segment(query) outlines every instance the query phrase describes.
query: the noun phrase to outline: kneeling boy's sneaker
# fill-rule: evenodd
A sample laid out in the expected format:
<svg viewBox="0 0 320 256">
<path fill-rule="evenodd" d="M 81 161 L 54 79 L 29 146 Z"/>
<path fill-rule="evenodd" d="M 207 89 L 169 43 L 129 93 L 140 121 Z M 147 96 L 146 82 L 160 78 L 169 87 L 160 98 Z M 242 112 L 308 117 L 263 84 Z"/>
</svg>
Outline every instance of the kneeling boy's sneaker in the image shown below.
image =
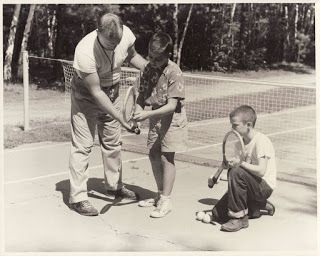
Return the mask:
<svg viewBox="0 0 320 256">
<path fill-rule="evenodd" d="M 107 193 L 115 196 L 116 197 L 121 197 L 125 199 L 136 200 L 140 199 L 139 198 L 139 195 L 133 191 L 128 189 L 124 186 L 121 189 L 113 191 L 112 190 L 108 190 Z"/>
<path fill-rule="evenodd" d="M 231 219 L 227 222 L 221 226 L 221 231 L 234 232 L 239 230 L 243 228 L 247 228 L 249 226 L 248 217 L 247 215 L 243 217 L 238 219 Z"/>
<path fill-rule="evenodd" d="M 156 208 L 151 212 L 150 217 L 156 218 L 160 218 L 165 216 L 166 215 L 170 212 L 171 212 L 172 208 L 172 204 L 169 196 L 165 196 L 161 195 Z"/>
<path fill-rule="evenodd" d="M 82 215 L 87 216 L 97 216 L 99 214 L 98 210 L 93 207 L 91 203 L 87 200 L 86 200 L 79 202 L 70 204 L 70 208 L 75 211 Z"/>
<path fill-rule="evenodd" d="M 266 210 L 268 214 L 268 215 L 273 216 L 275 212 L 275 207 L 271 202 L 267 200 L 267 202 L 264 210 Z"/>
</svg>

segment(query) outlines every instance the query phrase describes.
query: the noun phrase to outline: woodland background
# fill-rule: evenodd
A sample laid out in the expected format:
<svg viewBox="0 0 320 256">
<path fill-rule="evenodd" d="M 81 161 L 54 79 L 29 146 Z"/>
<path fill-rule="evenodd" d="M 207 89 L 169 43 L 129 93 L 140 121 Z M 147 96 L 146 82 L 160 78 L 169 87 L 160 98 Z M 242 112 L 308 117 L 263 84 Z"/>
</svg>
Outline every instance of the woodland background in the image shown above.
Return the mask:
<svg viewBox="0 0 320 256">
<path fill-rule="evenodd" d="M 315 6 L 311 3 L 236 3 L 232 4 L 115 4 L 111 5 L 91 4 L 3 4 L 3 40 L 4 81 L 21 81 L 21 54 L 22 50 L 28 50 L 31 55 L 53 58 L 72 60 L 75 47 L 80 40 L 88 33 L 95 29 L 97 13 L 104 10 L 118 14 L 131 29 L 137 37 L 136 48 L 141 55 L 147 57 L 147 44 L 152 34 L 157 31 L 162 30 L 170 34 L 174 41 L 173 60 L 179 64 L 184 71 L 212 71 L 231 72 L 235 70 L 252 70 L 287 67 L 290 62 L 315 67 Z M 56 69 L 57 74 L 50 74 L 52 79 L 61 76 L 61 70 Z M 38 65 L 37 71 L 41 72 Z"/>
</svg>

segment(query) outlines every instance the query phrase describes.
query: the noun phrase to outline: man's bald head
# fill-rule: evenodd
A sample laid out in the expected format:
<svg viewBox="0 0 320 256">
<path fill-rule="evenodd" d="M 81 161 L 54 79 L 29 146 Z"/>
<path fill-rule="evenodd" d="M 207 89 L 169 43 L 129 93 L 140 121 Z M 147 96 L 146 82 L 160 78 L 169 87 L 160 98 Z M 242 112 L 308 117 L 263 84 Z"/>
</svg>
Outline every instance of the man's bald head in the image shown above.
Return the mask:
<svg viewBox="0 0 320 256">
<path fill-rule="evenodd" d="M 121 40 L 123 31 L 123 25 L 122 21 L 119 16 L 116 15 L 111 13 L 103 13 L 98 19 L 98 30 L 102 35 L 104 37 L 109 40 L 113 42 L 117 41 L 118 43 Z"/>
</svg>

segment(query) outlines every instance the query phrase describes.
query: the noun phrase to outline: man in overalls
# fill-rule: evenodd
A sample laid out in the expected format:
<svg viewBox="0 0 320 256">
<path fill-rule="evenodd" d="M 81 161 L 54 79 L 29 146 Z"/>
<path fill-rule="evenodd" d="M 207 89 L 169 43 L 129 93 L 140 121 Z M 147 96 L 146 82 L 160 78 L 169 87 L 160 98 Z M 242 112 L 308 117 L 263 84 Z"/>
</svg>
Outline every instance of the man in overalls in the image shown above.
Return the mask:
<svg viewBox="0 0 320 256">
<path fill-rule="evenodd" d="M 70 208 L 83 215 L 90 216 L 95 216 L 99 213 L 88 200 L 87 189 L 89 155 L 93 146 L 96 128 L 97 127 L 99 139 L 101 147 L 104 170 L 105 183 L 108 194 L 136 200 L 138 199 L 138 195 L 134 192 L 124 187 L 122 180 L 121 139 L 121 125 L 128 130 L 132 128 L 124 120 L 120 112 L 119 86 L 121 66 L 126 59 L 134 66 L 142 70 L 146 64 L 146 60 L 136 53 L 134 45 L 135 41 L 135 37 L 131 30 L 123 24 L 120 18 L 116 15 L 109 13 L 104 13 L 98 19 L 98 29 L 85 36 L 78 44 L 75 51 L 73 67 L 76 69 L 72 83 L 71 106 L 71 120 L 72 142 L 69 166 L 70 170 L 70 199 L 69 197 Z"/>
</svg>

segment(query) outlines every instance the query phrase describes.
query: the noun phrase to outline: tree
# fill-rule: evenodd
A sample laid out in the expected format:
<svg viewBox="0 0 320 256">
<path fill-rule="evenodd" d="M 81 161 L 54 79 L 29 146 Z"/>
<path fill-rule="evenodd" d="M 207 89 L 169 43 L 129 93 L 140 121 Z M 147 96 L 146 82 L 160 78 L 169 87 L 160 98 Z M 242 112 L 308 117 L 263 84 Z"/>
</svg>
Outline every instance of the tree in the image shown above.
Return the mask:
<svg viewBox="0 0 320 256">
<path fill-rule="evenodd" d="M 31 27 L 33 18 L 36 6 L 35 4 L 31 4 L 30 7 L 29 11 L 28 16 L 25 27 L 22 41 L 21 46 L 21 50 L 18 63 L 18 76 L 22 77 L 22 55 L 23 51 L 27 50 L 28 42 L 32 26 Z"/>
<path fill-rule="evenodd" d="M 179 45 L 177 55 L 177 65 L 180 66 L 181 60 L 181 55 L 182 49 L 184 42 L 186 34 L 189 24 L 192 11 L 193 7 L 193 4 L 191 4 L 190 7 L 187 18 L 185 23 L 183 32 Z"/>
<path fill-rule="evenodd" d="M 19 18 L 21 6 L 21 4 L 17 4 L 15 7 L 15 8 L 11 24 L 10 29 L 10 31 L 8 39 L 6 54 L 5 58 L 4 71 L 4 80 L 6 81 L 10 81 L 12 78 L 11 68 L 12 58 L 14 51 L 14 45 L 16 33 L 16 30 Z"/>
</svg>

